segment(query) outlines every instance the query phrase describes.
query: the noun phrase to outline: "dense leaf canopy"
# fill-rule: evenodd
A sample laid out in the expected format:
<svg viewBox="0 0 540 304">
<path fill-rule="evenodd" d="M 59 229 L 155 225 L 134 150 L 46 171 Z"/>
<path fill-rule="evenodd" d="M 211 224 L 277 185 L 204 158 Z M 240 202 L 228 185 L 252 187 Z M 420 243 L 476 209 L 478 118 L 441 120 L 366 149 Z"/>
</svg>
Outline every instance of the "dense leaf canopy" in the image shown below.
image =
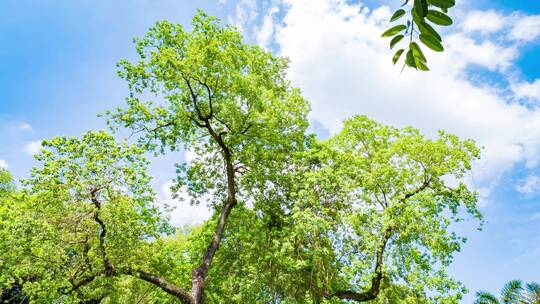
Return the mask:
<svg viewBox="0 0 540 304">
<path fill-rule="evenodd" d="M 428 138 L 412 127 L 400 128 L 382 125 L 360 114 L 345 121 L 342 131 L 323 141 L 307 131 L 309 104 L 286 78 L 287 61 L 258 47 L 246 44 L 236 29 L 200 12 L 194 17 L 191 31 L 167 22 L 159 22 L 135 43 L 140 57 L 134 62 L 120 61 L 119 71 L 131 90 L 125 106 L 107 113 L 112 130 L 129 129 L 138 144 L 121 143 L 105 131 L 86 132 L 80 138 L 58 137 L 45 141 L 37 159 L 40 163 L 17 190 L 8 172 L 0 169 L 0 284 L 2 297 L 37 303 L 343 303 L 351 301 L 382 303 L 456 303 L 465 288 L 445 272 L 465 240 L 454 233 L 452 224 L 466 218 L 482 219 L 476 207 L 477 195 L 460 181 L 480 154 L 474 143 L 443 132 Z M 178 164 L 174 193 L 186 188 L 193 204 L 208 204 L 214 215 L 198 227 L 169 228 L 165 215 L 158 207 L 146 169 L 148 162 L 143 155 L 148 152 L 156 155 L 183 148 L 192 150 L 196 156 L 192 162 Z"/>
</svg>

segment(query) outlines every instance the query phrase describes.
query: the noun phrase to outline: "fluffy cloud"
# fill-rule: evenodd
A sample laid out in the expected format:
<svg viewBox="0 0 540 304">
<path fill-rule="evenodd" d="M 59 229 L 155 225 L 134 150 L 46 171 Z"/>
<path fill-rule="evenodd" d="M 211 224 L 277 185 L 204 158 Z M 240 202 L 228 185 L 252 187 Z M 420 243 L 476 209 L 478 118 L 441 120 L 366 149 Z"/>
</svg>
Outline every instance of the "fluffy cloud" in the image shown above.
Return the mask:
<svg viewBox="0 0 540 304">
<path fill-rule="evenodd" d="M 530 175 L 524 179 L 519 182 L 516 186 L 516 190 L 521 193 L 524 194 L 532 194 L 540 190 L 540 177 L 539 177 L 535 175 Z"/>
<path fill-rule="evenodd" d="M 294 85 L 299 86 L 312 104 L 311 120 L 319 122 L 333 134 L 340 129 L 342 120 L 356 114 L 365 114 L 381 122 L 400 126 L 411 125 L 419 128 L 429 135 L 435 135 L 439 128 L 454 133 L 464 138 L 473 138 L 484 147 L 481 160 L 475 166 L 469 179 L 487 200 L 490 191 L 499 183 L 500 178 L 514 166 L 523 163 L 530 168 L 536 166 L 539 160 L 540 142 L 540 111 L 517 103 L 501 95 L 498 88 L 485 85 L 480 87 L 468 78 L 467 68 L 476 65 L 497 72 L 506 77 L 505 73 L 519 55 L 519 49 L 522 42 L 536 35 L 533 19 L 526 22 L 529 30 L 518 33 L 516 28 L 522 19 L 513 14 L 503 16 L 496 12 L 476 12 L 457 17 L 466 21 L 463 26 L 445 34 L 446 53 L 436 54 L 426 50 L 431 70 L 428 74 L 406 69 L 401 73 L 401 66 L 392 66 L 390 60 L 392 55 L 388 47 L 388 41 L 381 39 L 380 34 L 385 30 L 391 11 L 385 6 L 372 10 L 361 4 L 353 4 L 344 0 L 284 0 L 285 12 L 281 21 L 272 23 L 274 29 L 267 29 L 263 26 L 253 25 L 256 33 L 258 29 L 275 33 L 274 40 L 281 54 L 291 59 L 289 75 Z M 502 19 L 491 25 L 487 20 L 497 20 L 501 15 Z M 501 39 L 492 39 L 496 33 L 502 34 Z M 479 32 L 490 35 L 475 35 Z"/>
<path fill-rule="evenodd" d="M 6 161 L 2 159 L 0 159 L 0 168 L 2 168 L 7 169 L 8 167 L 8 165 Z"/>
<path fill-rule="evenodd" d="M 229 23 L 234 24 L 240 31 L 244 32 L 246 26 L 253 23 L 256 19 L 258 15 L 257 6 L 257 2 L 254 0 L 241 0 L 237 5 L 235 15 L 229 17 Z"/>
<path fill-rule="evenodd" d="M 25 151 L 27 154 L 32 156 L 39 153 L 42 147 L 41 142 L 41 140 L 38 140 L 29 142 L 25 145 Z"/>
<path fill-rule="evenodd" d="M 465 32 L 472 32 L 477 31 L 484 34 L 491 33 L 499 31 L 505 27 L 505 22 L 504 18 L 505 17 L 494 11 L 471 11 L 461 24 L 462 27 Z"/>
<path fill-rule="evenodd" d="M 517 99 L 522 99 L 540 100 L 540 79 L 538 79 L 532 82 L 525 82 L 517 83 L 512 86 L 512 89 Z"/>
<path fill-rule="evenodd" d="M 525 42 L 531 41 L 537 38 L 540 34 L 540 16 L 538 15 L 528 16 L 524 16 L 518 15 L 514 24 L 509 34 L 512 39 L 520 41 Z"/>
<path fill-rule="evenodd" d="M 189 204 L 190 199 L 187 189 L 182 188 L 178 194 L 179 199 L 174 199 L 171 190 L 171 186 L 173 185 L 173 181 L 167 181 L 161 188 L 161 193 L 163 197 L 161 204 L 163 206 L 168 206 L 174 209 L 170 213 L 170 220 L 171 224 L 177 227 L 188 225 L 193 225 L 198 224 L 209 218 L 211 216 L 211 212 L 204 203 L 193 206 Z"/>
<path fill-rule="evenodd" d="M 540 34 L 540 15 L 526 15 L 520 12 L 515 12 L 507 15 L 491 10 L 489 11 L 470 11 L 463 19 L 461 26 L 463 32 L 469 33 L 478 32 L 481 34 L 503 33 L 504 35 L 497 38 L 501 38 L 523 43 L 535 40 Z"/>
</svg>

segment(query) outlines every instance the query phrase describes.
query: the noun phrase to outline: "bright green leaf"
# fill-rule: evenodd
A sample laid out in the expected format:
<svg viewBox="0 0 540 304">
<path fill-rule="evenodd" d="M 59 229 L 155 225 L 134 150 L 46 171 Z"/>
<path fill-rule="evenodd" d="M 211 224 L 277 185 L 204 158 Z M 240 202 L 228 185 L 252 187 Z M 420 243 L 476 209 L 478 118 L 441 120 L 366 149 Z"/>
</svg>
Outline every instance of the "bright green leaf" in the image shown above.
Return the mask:
<svg viewBox="0 0 540 304">
<path fill-rule="evenodd" d="M 438 25 L 444 26 L 448 26 L 452 24 L 453 22 L 451 18 L 445 14 L 441 12 L 433 10 L 429 10 L 427 14 L 426 18 L 432 22 Z"/>
<path fill-rule="evenodd" d="M 392 16 L 390 20 L 390 22 L 393 22 L 399 19 L 404 15 L 405 15 L 405 10 L 401 9 L 400 9 L 396 11 Z"/>
<path fill-rule="evenodd" d="M 381 36 L 382 37 L 390 37 L 394 36 L 399 33 L 406 29 L 408 27 L 405 25 L 397 25 L 393 27 L 384 32 Z"/>
<path fill-rule="evenodd" d="M 391 49 L 404 38 L 404 35 L 400 35 L 396 36 L 392 39 L 390 43 L 390 47 Z"/>
<path fill-rule="evenodd" d="M 438 7 L 442 9 L 447 9 L 453 7 L 455 4 L 455 0 L 428 0 L 429 4 Z"/>
<path fill-rule="evenodd" d="M 420 34 L 419 38 L 422 43 L 431 49 L 437 52 L 441 52 L 444 51 L 444 48 L 440 42 L 434 37 L 430 35 L 426 34 Z"/>
<path fill-rule="evenodd" d="M 392 60 L 394 65 L 395 65 L 400 58 L 404 51 L 404 49 L 398 49 L 400 50 L 396 51 L 394 55 Z"/>
</svg>

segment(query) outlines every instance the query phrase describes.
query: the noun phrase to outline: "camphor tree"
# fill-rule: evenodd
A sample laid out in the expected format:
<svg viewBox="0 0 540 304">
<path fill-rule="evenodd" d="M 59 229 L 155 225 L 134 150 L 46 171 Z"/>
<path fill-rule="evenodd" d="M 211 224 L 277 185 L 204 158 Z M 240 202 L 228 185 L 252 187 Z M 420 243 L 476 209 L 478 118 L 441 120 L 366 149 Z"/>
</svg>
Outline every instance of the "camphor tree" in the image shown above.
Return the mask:
<svg viewBox="0 0 540 304">
<path fill-rule="evenodd" d="M 205 282 L 215 255 L 220 245 L 230 213 L 238 205 L 246 202 L 243 196 L 249 186 L 249 180 L 241 172 L 248 170 L 247 175 L 260 177 L 283 164 L 289 154 L 305 149 L 305 131 L 308 125 L 306 118 L 309 107 L 297 89 L 293 89 L 285 77 L 287 62 L 256 46 L 250 46 L 244 43 L 240 34 L 232 26 L 221 27 L 216 19 L 199 12 L 193 19 L 193 29 L 189 34 L 182 26 L 163 22 L 156 24 L 143 39 L 137 40 L 136 46 L 141 59 L 138 63 L 120 62 L 120 74 L 128 83 L 132 95 L 127 99 L 128 106 L 111 113 L 111 122 L 131 129 L 140 134 L 140 143 L 149 150 L 160 151 L 182 147 L 193 149 L 200 157 L 191 167 L 178 169 L 184 173 L 178 176 L 178 185 L 186 185 L 195 196 L 210 192 L 212 199 L 211 204 L 216 211 L 214 230 L 200 259 L 200 263 L 192 271 L 192 284 L 190 292 L 172 285 L 163 278 L 155 280 L 164 290 L 176 296 L 185 303 L 203 303 Z M 150 94 L 155 94 L 156 101 L 152 102 L 140 99 Z"/>
<path fill-rule="evenodd" d="M 286 78 L 287 61 L 255 46 L 247 45 L 233 27 L 221 26 L 218 20 L 199 12 L 194 18 L 190 33 L 181 26 L 160 21 L 135 43 L 140 59 L 135 62 L 121 61 L 119 75 L 127 81 L 130 91 L 126 106 L 107 113 L 112 129 L 128 128 L 138 135 L 138 147 L 116 143 L 112 136 L 102 131 L 85 133 L 80 139 L 61 137 L 46 142 L 38 158 L 43 164 L 34 170 L 23 191 L 0 201 L 0 269 L 0 287 L 23 286 L 23 294 L 37 303 L 124 303 L 145 301 L 152 303 L 304 303 L 387 302 L 456 303 L 464 288 L 444 271 L 464 240 L 450 231 L 450 225 L 464 216 L 481 217 L 476 207 L 476 194 L 461 183 L 448 183 L 461 178 L 480 153 L 473 142 L 443 133 L 429 139 L 412 128 L 399 129 L 379 124 L 361 115 L 348 119 L 340 133 L 322 142 L 306 132 L 309 105 Z M 192 149 L 197 157 L 189 164 L 179 164 L 175 188 L 187 188 L 193 203 L 207 203 L 214 212 L 213 217 L 197 228 L 182 230 L 173 237 L 155 206 L 142 152 L 162 153 L 182 148 Z"/>
</svg>

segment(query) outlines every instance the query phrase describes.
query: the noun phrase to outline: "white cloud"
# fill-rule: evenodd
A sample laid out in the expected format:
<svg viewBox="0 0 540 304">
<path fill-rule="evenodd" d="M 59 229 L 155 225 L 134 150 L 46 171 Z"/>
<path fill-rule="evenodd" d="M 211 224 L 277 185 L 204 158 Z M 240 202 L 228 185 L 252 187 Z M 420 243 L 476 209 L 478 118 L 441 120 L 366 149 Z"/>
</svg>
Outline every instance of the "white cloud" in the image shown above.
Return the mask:
<svg viewBox="0 0 540 304">
<path fill-rule="evenodd" d="M 7 169 L 8 167 L 8 165 L 6 161 L 2 159 L 0 159 L 0 168 L 2 168 Z"/>
<path fill-rule="evenodd" d="M 174 208 L 170 215 L 170 221 L 172 225 L 178 227 L 186 225 L 194 225 L 199 224 L 211 217 L 211 212 L 203 201 L 200 205 L 189 205 L 190 198 L 186 188 L 182 188 L 178 194 L 179 199 L 174 199 L 171 190 L 171 186 L 173 185 L 173 181 L 168 181 L 162 186 L 161 190 L 164 200 L 160 203 L 163 205 L 167 205 Z"/>
<path fill-rule="evenodd" d="M 540 15 L 524 16 L 518 15 L 512 29 L 509 34 L 509 38 L 523 42 L 531 41 L 537 38 L 540 34 Z"/>
<path fill-rule="evenodd" d="M 491 33 L 499 31 L 505 27 L 505 18 L 500 14 L 494 11 L 471 11 L 462 22 L 461 25 L 465 32 L 472 32 L 477 31 L 483 33 Z"/>
<path fill-rule="evenodd" d="M 517 83 L 512 85 L 512 89 L 514 93 L 516 98 L 519 99 L 523 98 L 528 99 L 540 100 L 540 79 L 537 79 L 533 82 L 525 82 Z"/>
<path fill-rule="evenodd" d="M 255 29 L 255 32 L 257 44 L 267 49 L 272 41 L 275 29 L 274 15 L 279 12 L 279 8 L 277 6 L 273 6 L 263 18 L 263 24 L 259 28 Z"/>
<path fill-rule="evenodd" d="M 24 131 L 31 131 L 33 130 L 32 126 L 28 123 L 23 123 L 20 125 L 20 129 Z"/>
<path fill-rule="evenodd" d="M 280 49 L 280 54 L 291 59 L 289 75 L 294 85 L 299 86 L 312 105 L 311 119 L 319 121 L 334 134 L 340 129 L 342 120 L 356 114 L 365 114 L 381 122 L 399 126 L 411 125 L 430 135 L 435 135 L 437 130 L 442 129 L 456 134 L 463 138 L 472 138 L 485 148 L 482 154 L 482 160 L 475 164 L 470 180 L 487 200 L 490 192 L 500 181 L 501 176 L 517 164 L 524 163 L 529 167 L 535 167 L 539 160 L 540 142 L 540 110 L 528 108 L 501 96 L 497 88 L 488 86 L 480 87 L 466 78 L 466 68 L 473 64 L 480 65 L 491 70 L 504 72 L 519 55 L 518 45 L 485 38 L 472 37 L 465 30 L 445 34 L 446 50 L 442 55 L 425 50 L 432 71 L 423 73 L 408 69 L 401 73 L 401 66 L 393 67 L 390 61 L 392 54 L 388 47 L 388 41 L 380 38 L 380 34 L 385 30 L 390 11 L 386 6 L 372 11 L 361 5 L 356 5 L 344 0 L 285 0 L 287 10 L 276 31 L 275 40 Z M 468 24 L 468 30 L 496 31 L 501 29 L 500 25 L 489 28 L 482 28 L 478 25 Z"/>
<path fill-rule="evenodd" d="M 25 152 L 28 154 L 33 156 L 34 155 L 39 153 L 42 147 L 41 142 L 41 140 L 38 140 L 29 142 L 25 145 Z"/>
<path fill-rule="evenodd" d="M 540 177 L 539 177 L 535 175 L 532 175 L 528 176 L 519 182 L 516 186 L 516 190 L 521 193 L 524 194 L 531 194 L 536 192 L 540 190 Z"/>
<path fill-rule="evenodd" d="M 258 15 L 257 4 L 255 0 L 241 0 L 237 5 L 235 15 L 229 17 L 229 23 L 234 24 L 240 31 L 244 32 L 247 24 L 253 23 L 256 19 Z"/>
</svg>

